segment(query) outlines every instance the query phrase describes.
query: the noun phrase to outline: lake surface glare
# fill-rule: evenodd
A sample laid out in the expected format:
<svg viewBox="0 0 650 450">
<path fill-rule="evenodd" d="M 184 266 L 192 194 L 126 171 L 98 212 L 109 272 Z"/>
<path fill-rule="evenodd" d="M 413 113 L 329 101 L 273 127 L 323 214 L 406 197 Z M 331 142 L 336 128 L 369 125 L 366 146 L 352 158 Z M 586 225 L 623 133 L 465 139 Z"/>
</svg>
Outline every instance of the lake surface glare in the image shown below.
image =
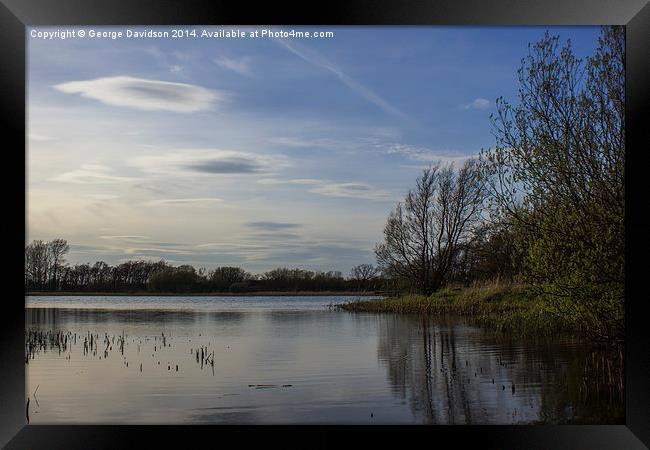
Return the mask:
<svg viewBox="0 0 650 450">
<path fill-rule="evenodd" d="M 26 337 L 40 336 L 40 344 L 33 347 L 26 365 L 26 396 L 30 397 L 30 424 L 493 424 L 544 423 L 623 423 L 622 403 L 581 391 L 585 349 L 572 340 L 558 338 L 552 342 L 536 343 L 500 340 L 458 318 L 424 318 L 418 316 L 343 312 L 327 306 L 351 300 L 357 297 L 232 297 L 26 296 Z"/>
</svg>

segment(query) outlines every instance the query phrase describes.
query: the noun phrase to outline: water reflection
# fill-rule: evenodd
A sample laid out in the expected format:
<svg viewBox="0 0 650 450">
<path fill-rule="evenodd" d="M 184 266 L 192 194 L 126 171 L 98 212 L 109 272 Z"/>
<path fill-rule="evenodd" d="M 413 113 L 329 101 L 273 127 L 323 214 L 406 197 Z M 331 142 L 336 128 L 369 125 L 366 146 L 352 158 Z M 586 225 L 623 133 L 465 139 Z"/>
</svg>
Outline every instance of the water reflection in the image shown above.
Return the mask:
<svg viewBox="0 0 650 450">
<path fill-rule="evenodd" d="M 616 365 L 611 361 L 612 355 L 594 354 L 576 342 L 566 339 L 558 339 L 553 342 L 538 342 L 516 343 L 490 337 L 480 330 L 467 325 L 462 320 L 390 315 L 381 315 L 379 322 L 380 328 L 378 354 L 379 360 L 386 366 L 393 392 L 408 401 L 416 418 L 423 423 L 438 424 L 545 423 L 623 423 L 622 377 L 619 373 L 618 386 L 612 386 L 611 377 L 607 383 L 593 381 L 599 372 L 602 376 L 603 368 L 592 370 L 599 364 L 611 363 L 609 370 Z"/>
<path fill-rule="evenodd" d="M 308 309 L 259 307 L 251 311 L 231 308 L 224 311 L 151 309 L 125 310 L 33 308 L 26 309 L 27 346 L 27 396 L 38 392 L 30 418 L 33 423 L 253 423 L 276 424 L 299 423 L 350 423 L 499 424 L 549 422 L 622 423 L 622 389 L 612 389 L 612 369 L 602 356 L 585 356 L 583 347 L 572 341 L 558 339 L 550 343 L 510 342 L 491 338 L 478 328 L 453 318 L 439 319 L 394 315 L 360 314 L 317 309 L 310 304 Z"/>
<path fill-rule="evenodd" d="M 180 310 L 176 311 L 170 310 L 119 310 L 109 311 L 98 309 L 73 309 L 51 308 L 27 308 L 26 313 L 26 327 L 34 326 L 55 328 L 72 324 L 85 325 L 117 323 L 146 325 L 151 324 L 163 325 L 168 324 L 190 324 L 198 322 L 227 323 L 237 324 L 245 320 L 247 313 L 240 311 L 201 312 Z"/>
</svg>

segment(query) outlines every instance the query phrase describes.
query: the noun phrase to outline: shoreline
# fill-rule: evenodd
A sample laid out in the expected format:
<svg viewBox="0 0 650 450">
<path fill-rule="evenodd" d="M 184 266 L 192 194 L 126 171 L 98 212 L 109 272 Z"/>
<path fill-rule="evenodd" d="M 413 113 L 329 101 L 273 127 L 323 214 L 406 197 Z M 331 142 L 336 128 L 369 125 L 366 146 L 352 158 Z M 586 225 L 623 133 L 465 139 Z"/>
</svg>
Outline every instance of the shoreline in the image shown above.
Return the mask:
<svg viewBox="0 0 650 450">
<path fill-rule="evenodd" d="M 362 312 L 419 315 L 434 317 L 453 316 L 462 317 L 483 328 L 506 336 L 526 338 L 531 337 L 547 337 L 567 334 L 579 338 L 585 338 L 585 330 L 579 329 L 571 323 L 570 318 L 557 315 L 541 297 L 533 293 L 527 286 L 508 285 L 454 289 L 450 288 L 443 289 L 429 296 L 406 294 L 395 297 L 387 296 L 382 299 L 372 301 L 361 299 L 334 305 L 340 310 L 356 313 Z"/>
<path fill-rule="evenodd" d="M 41 292 L 37 291 L 35 292 L 25 292 L 25 297 L 46 296 L 50 296 L 54 297 L 61 296 L 120 296 L 143 297 L 237 297 L 282 297 L 301 296 L 305 297 L 336 296 L 349 296 L 362 297 L 381 296 L 384 294 L 377 292 L 334 291 L 267 291 L 240 293 L 221 292 L 203 293 L 162 293 L 140 292 L 72 292 L 67 291 L 55 292 L 47 291 Z"/>
</svg>

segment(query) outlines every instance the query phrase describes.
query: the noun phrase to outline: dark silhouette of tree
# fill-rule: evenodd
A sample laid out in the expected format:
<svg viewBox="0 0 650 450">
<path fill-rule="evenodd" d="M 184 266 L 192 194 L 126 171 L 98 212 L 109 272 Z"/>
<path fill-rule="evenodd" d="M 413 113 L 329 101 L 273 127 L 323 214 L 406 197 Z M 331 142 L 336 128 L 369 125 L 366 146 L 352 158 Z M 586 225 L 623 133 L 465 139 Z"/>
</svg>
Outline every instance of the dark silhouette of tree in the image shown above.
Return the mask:
<svg viewBox="0 0 650 450">
<path fill-rule="evenodd" d="M 372 289 L 376 287 L 376 282 L 380 273 L 381 272 L 379 268 L 371 264 L 362 264 L 352 268 L 349 277 L 349 279 L 356 282 L 359 290 Z"/>
<path fill-rule="evenodd" d="M 472 239 L 475 228 L 480 222 L 485 193 L 477 161 L 469 158 L 459 170 L 455 170 L 452 164 L 442 168 L 439 164 L 423 171 L 416 181 L 416 187 L 408 193 L 403 203 L 399 203 L 388 219 L 384 231 L 384 241 L 376 246 L 375 253 L 380 267 L 397 276 L 408 280 L 412 287 L 423 294 L 429 294 L 437 290 L 447 281 L 452 267 L 462 247 Z"/>
<path fill-rule="evenodd" d="M 219 267 L 210 272 L 209 278 L 211 286 L 214 290 L 229 290 L 230 286 L 236 283 L 240 284 L 252 278 L 252 275 L 241 268 L 237 267 L 227 267 Z"/>
<path fill-rule="evenodd" d="M 48 255 L 48 259 L 51 266 L 51 280 L 53 289 L 58 289 L 58 277 L 61 266 L 65 262 L 63 257 L 69 250 L 69 246 L 66 240 L 62 239 L 56 239 L 49 242 L 47 246 Z"/>
<path fill-rule="evenodd" d="M 189 265 L 183 265 L 175 268 L 170 267 L 163 270 L 152 275 L 149 284 L 151 290 L 159 292 L 186 293 L 196 291 L 200 282 L 200 279 L 195 268 Z"/>
<path fill-rule="evenodd" d="M 47 243 L 40 240 L 36 240 L 25 247 L 25 280 L 26 286 L 35 289 L 41 289 L 45 287 L 48 275 L 48 258 Z"/>
<path fill-rule="evenodd" d="M 295 292 L 300 291 L 344 291 L 376 289 L 380 287 L 379 282 L 371 286 L 358 284 L 358 280 L 346 279 L 337 271 L 322 272 L 299 269 L 277 268 L 258 276 L 253 275 L 240 267 L 224 266 L 208 271 L 204 268 L 197 269 L 190 265 L 172 266 L 162 260 L 158 261 L 134 260 L 128 261 L 112 266 L 103 261 L 98 261 L 93 264 L 87 263 L 67 265 L 62 257 L 69 248 L 66 241 L 58 239 L 51 242 L 35 241 L 25 247 L 25 290 L 30 291 L 48 291 L 59 290 L 73 292 L 140 292 L 183 293 L 222 292 L 244 293 L 248 292 L 273 291 Z"/>
</svg>

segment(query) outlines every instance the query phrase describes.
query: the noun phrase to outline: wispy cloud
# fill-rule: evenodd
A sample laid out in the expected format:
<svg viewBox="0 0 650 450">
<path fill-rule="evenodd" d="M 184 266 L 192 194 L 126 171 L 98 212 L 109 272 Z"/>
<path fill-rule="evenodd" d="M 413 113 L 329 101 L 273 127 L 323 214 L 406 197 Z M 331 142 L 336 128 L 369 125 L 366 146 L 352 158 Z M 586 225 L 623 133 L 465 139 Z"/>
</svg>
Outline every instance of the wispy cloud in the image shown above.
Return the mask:
<svg viewBox="0 0 650 450">
<path fill-rule="evenodd" d="M 119 196 L 114 194 L 87 194 L 86 197 L 91 198 L 97 200 L 111 200 L 119 198 Z"/>
<path fill-rule="evenodd" d="M 42 135 L 35 133 L 29 133 L 27 138 L 31 141 L 43 142 L 47 141 L 51 141 L 55 139 L 55 138 L 46 135 Z"/>
<path fill-rule="evenodd" d="M 484 110 L 490 107 L 492 103 L 488 100 L 484 98 L 479 97 L 469 103 L 460 105 L 459 108 L 465 110 L 475 109 L 476 110 Z"/>
<path fill-rule="evenodd" d="M 341 68 L 327 59 L 322 55 L 316 51 L 300 45 L 294 42 L 290 42 L 285 39 L 276 39 L 274 41 L 292 53 L 309 63 L 322 68 L 336 75 L 340 81 L 353 91 L 369 102 L 377 106 L 387 113 L 403 118 L 408 118 L 405 114 L 367 87 L 346 74 Z"/>
<path fill-rule="evenodd" d="M 373 140 L 373 138 L 342 139 L 320 138 L 285 137 L 280 136 L 268 138 L 268 142 L 274 146 L 295 149 L 325 149 L 329 151 L 354 151 L 367 146 L 368 140 Z"/>
<path fill-rule="evenodd" d="M 161 50 L 157 47 L 153 46 L 140 50 L 151 56 L 157 61 L 160 66 L 168 70 L 173 74 L 178 74 L 185 71 L 185 66 L 178 64 L 179 61 L 184 62 L 188 62 L 192 57 L 191 55 L 185 52 L 173 51 L 168 53 Z"/>
<path fill-rule="evenodd" d="M 70 94 L 79 94 L 83 97 L 94 99 L 108 105 L 134 108 L 144 110 L 157 110 L 181 113 L 188 113 L 206 110 L 222 97 L 218 92 L 191 84 L 170 82 L 124 76 L 116 76 L 83 81 L 71 81 L 55 85 L 54 88 L 62 92 Z"/>
<path fill-rule="evenodd" d="M 388 154 L 394 154 L 403 156 L 411 161 L 432 163 L 439 162 L 443 163 L 458 162 L 464 161 L 475 156 L 475 155 L 461 153 L 447 150 L 437 151 L 423 147 L 404 144 L 392 144 L 387 147 L 386 152 Z"/>
<path fill-rule="evenodd" d="M 101 184 L 122 183 L 131 181 L 131 178 L 122 176 L 114 175 L 111 168 L 97 164 L 86 164 L 81 166 L 81 168 L 60 174 L 51 178 L 50 180 L 64 183 L 83 184 Z"/>
<path fill-rule="evenodd" d="M 279 232 L 260 232 L 262 233 L 257 233 L 249 237 L 251 238 L 249 239 L 266 241 L 271 240 L 279 240 L 284 241 L 288 240 L 293 241 L 301 239 L 301 236 L 295 233 Z"/>
<path fill-rule="evenodd" d="M 311 186 L 308 192 L 330 197 L 353 198 L 375 201 L 392 201 L 393 197 L 389 192 L 368 184 L 360 182 L 335 182 L 327 180 L 307 179 L 289 179 L 285 180 L 270 178 L 258 180 L 258 184 L 273 185 L 298 185 Z"/>
<path fill-rule="evenodd" d="M 272 137 L 268 139 L 269 143 L 280 145 L 285 147 L 298 148 L 326 147 L 332 145 L 338 145 L 338 142 L 330 140 L 318 139 L 308 139 L 293 137 Z"/>
<path fill-rule="evenodd" d="M 377 201 L 392 201 L 392 196 L 388 192 L 364 183 L 323 183 L 323 184 L 311 190 L 311 192 L 326 196 L 333 197 L 356 198 Z"/>
<path fill-rule="evenodd" d="M 245 156 L 230 156 L 204 160 L 188 164 L 185 167 L 191 170 L 213 174 L 246 174 L 263 172 L 266 168 L 258 159 Z"/>
<path fill-rule="evenodd" d="M 222 203 L 223 199 L 219 198 L 207 197 L 205 198 L 184 198 L 162 199 L 155 200 L 145 203 L 150 206 L 179 205 L 199 206 L 208 207 L 216 203 Z"/>
<path fill-rule="evenodd" d="M 257 181 L 258 184 L 273 185 L 291 184 L 294 185 L 317 185 L 322 183 L 322 180 L 314 179 L 289 179 L 285 180 L 270 178 L 262 178 Z"/>
<path fill-rule="evenodd" d="M 145 172 L 173 175 L 203 174 L 212 175 L 218 174 L 225 175 L 271 173 L 291 165 L 284 155 L 263 155 L 244 152 L 217 149 L 207 150 L 189 149 L 191 150 L 181 150 L 171 153 L 133 158 L 130 162 Z"/>
<path fill-rule="evenodd" d="M 247 226 L 253 228 L 257 229 L 274 231 L 275 230 L 282 230 L 293 229 L 298 228 L 302 226 L 301 224 L 293 223 L 282 222 L 262 221 L 258 221 L 254 222 L 250 222 L 246 223 Z"/>
<path fill-rule="evenodd" d="M 148 236 L 140 235 L 102 235 L 98 238 L 105 240 L 117 241 L 126 242 L 132 242 L 130 243 L 136 242 L 138 243 L 152 239 Z"/>
<path fill-rule="evenodd" d="M 221 67 L 235 72 L 241 75 L 249 77 L 253 75 L 251 66 L 252 58 L 248 57 L 230 58 L 222 55 L 215 58 L 213 60 L 214 63 Z"/>
<path fill-rule="evenodd" d="M 134 247 L 130 248 L 126 248 L 123 250 L 125 254 L 130 255 L 134 255 L 134 254 L 151 257 L 157 259 L 167 254 L 192 255 L 191 251 L 187 250 L 183 250 L 167 248 L 163 247 Z"/>
<path fill-rule="evenodd" d="M 157 260 L 162 258 L 173 265 L 186 263 L 211 266 L 236 264 L 243 265 L 248 269 L 264 271 L 278 266 L 295 266 L 321 268 L 327 270 L 336 268 L 332 261 L 350 266 L 372 257 L 367 242 L 343 239 L 310 239 L 285 231 L 261 231 L 237 242 L 223 242 L 189 243 L 157 241 L 148 236 L 130 235 L 111 235 L 99 236 L 100 242 L 94 245 L 86 244 L 71 244 L 72 251 L 87 260 L 87 255 L 100 256 L 109 263 L 138 259 Z"/>
</svg>

